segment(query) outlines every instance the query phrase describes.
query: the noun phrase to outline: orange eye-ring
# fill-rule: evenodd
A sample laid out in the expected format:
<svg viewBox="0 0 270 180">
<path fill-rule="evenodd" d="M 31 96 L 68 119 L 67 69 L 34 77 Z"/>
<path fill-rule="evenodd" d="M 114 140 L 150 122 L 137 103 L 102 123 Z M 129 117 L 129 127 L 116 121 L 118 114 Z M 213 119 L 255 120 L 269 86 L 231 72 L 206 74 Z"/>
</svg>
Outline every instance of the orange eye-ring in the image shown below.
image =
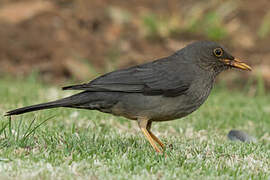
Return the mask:
<svg viewBox="0 0 270 180">
<path fill-rule="evenodd" d="M 213 51 L 215 56 L 217 57 L 221 57 L 223 54 L 223 50 L 220 48 L 215 48 L 214 51 Z"/>
</svg>

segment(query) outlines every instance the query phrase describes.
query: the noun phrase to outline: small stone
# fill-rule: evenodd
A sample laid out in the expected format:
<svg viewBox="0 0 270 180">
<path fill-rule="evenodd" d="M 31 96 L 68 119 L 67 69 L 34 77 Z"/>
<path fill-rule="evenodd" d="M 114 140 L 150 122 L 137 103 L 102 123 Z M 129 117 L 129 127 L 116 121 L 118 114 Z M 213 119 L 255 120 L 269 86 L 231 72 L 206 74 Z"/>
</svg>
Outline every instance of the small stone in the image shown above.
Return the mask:
<svg viewBox="0 0 270 180">
<path fill-rule="evenodd" d="M 239 130 L 232 130 L 227 134 L 229 135 L 227 135 L 230 140 L 233 141 L 238 141 L 251 143 L 252 142 L 256 142 L 256 138 L 248 135 L 248 134 Z"/>
</svg>

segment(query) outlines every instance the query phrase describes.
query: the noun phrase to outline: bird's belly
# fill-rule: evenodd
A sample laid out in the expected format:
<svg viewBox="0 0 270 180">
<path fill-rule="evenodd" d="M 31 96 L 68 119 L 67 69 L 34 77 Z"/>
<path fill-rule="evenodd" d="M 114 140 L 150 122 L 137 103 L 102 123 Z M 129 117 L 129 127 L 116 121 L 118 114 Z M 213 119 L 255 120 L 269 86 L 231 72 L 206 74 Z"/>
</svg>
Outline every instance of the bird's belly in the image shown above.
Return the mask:
<svg viewBox="0 0 270 180">
<path fill-rule="evenodd" d="M 183 117 L 189 114 L 198 109 L 200 105 L 205 101 L 203 100 L 199 100 L 200 102 L 194 98 L 193 98 L 188 95 L 183 95 L 176 97 L 151 96 L 145 96 L 141 94 L 133 93 L 135 94 L 124 95 L 121 99 L 112 109 L 112 113 L 116 115 L 123 116 L 130 119 L 137 119 L 141 117 L 147 118 L 153 121 L 166 121 L 175 119 Z"/>
</svg>

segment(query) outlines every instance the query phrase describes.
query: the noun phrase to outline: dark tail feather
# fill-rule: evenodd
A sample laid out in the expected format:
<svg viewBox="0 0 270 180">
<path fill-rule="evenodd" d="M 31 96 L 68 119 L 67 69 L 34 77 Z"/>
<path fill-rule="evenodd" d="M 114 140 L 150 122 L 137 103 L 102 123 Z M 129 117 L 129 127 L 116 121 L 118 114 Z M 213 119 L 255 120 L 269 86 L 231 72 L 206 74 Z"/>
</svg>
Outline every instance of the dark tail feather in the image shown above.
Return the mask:
<svg viewBox="0 0 270 180">
<path fill-rule="evenodd" d="M 5 116 L 17 115 L 29 112 L 41 110 L 46 109 L 61 107 L 73 107 L 71 106 L 82 104 L 86 102 L 91 100 L 89 94 L 85 92 L 81 92 L 83 93 L 76 94 L 72 96 L 58 100 L 46 103 L 39 104 L 25 107 L 20 108 L 6 112 Z"/>
<path fill-rule="evenodd" d="M 5 116 L 17 115 L 29 112 L 45 109 L 56 108 L 56 107 L 60 107 L 62 106 L 60 102 L 54 101 L 56 102 L 52 102 L 40 104 L 29 106 L 21 108 L 20 108 L 6 112 Z"/>
</svg>

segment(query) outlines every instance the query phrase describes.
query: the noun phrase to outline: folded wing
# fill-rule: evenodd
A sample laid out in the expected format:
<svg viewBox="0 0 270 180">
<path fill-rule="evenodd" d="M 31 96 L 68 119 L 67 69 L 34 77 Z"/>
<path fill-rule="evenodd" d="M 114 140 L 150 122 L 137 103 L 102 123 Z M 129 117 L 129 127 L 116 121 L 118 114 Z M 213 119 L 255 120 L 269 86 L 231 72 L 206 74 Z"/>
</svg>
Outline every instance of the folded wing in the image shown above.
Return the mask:
<svg viewBox="0 0 270 180">
<path fill-rule="evenodd" d="M 193 68 L 191 64 L 183 63 L 172 63 L 173 59 L 164 58 L 150 63 L 132 67 L 127 69 L 119 70 L 103 75 L 92 81 L 86 84 L 77 85 L 64 87 L 63 90 L 75 90 L 98 91 L 111 91 L 133 93 L 142 93 L 146 95 L 162 95 L 168 97 L 173 97 L 178 96 L 185 93 L 189 88 L 194 76 L 193 72 Z"/>
</svg>

